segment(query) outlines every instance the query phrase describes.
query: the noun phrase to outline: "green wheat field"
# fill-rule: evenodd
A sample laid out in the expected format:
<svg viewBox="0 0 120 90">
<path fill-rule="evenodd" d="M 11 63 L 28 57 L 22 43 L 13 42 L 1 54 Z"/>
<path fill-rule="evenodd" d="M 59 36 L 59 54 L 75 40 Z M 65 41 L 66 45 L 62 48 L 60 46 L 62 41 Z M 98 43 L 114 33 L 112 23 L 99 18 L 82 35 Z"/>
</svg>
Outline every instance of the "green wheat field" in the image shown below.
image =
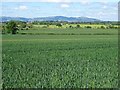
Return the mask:
<svg viewBox="0 0 120 90">
<path fill-rule="evenodd" d="M 10 35 L 8 34 L 2 35 L 2 56 L 3 60 L 2 67 L 3 82 L 4 80 L 3 87 L 8 88 L 113 88 L 118 87 L 118 30 L 116 29 L 97 29 L 93 28 L 89 29 L 85 28 L 76 29 L 76 28 L 72 29 L 68 28 L 39 28 L 35 26 L 33 29 L 29 30 L 22 30 L 16 35 Z"/>
</svg>

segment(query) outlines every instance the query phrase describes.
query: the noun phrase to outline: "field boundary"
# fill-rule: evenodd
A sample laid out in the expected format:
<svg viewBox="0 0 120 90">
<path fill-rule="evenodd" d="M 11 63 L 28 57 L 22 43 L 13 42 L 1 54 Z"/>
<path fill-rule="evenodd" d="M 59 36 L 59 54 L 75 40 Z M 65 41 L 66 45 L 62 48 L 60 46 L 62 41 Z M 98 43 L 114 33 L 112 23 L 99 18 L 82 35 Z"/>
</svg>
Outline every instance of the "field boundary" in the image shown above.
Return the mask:
<svg viewBox="0 0 120 90">
<path fill-rule="evenodd" d="M 71 33 L 65 33 L 61 34 L 57 33 L 20 33 L 18 34 L 25 35 L 116 35 L 118 34 L 108 33 L 97 33 L 91 34 L 93 33 L 83 33 L 79 34 Z"/>
</svg>

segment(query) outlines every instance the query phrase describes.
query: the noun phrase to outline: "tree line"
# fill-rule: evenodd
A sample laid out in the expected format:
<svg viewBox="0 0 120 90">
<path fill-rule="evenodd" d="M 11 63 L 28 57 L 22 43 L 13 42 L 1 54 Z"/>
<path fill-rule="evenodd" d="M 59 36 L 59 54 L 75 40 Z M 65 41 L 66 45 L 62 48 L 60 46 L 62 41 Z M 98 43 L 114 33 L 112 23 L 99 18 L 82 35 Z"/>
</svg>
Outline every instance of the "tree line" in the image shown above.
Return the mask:
<svg viewBox="0 0 120 90">
<path fill-rule="evenodd" d="M 64 27 L 62 26 L 67 24 L 70 26 L 67 28 L 82 28 L 80 24 L 87 24 L 85 25 L 89 24 L 89 25 L 84 27 L 85 28 L 92 28 L 92 26 L 90 26 L 92 23 L 92 25 L 95 24 L 95 21 L 94 23 L 92 22 L 82 22 L 84 23 L 76 22 L 67 22 L 63 21 L 65 22 L 61 21 L 57 22 L 59 21 L 43 21 L 39 22 L 39 21 L 30 22 L 16 21 L 10 20 L 12 21 L 7 22 L 2 24 L 2 33 L 5 34 L 6 33 L 17 34 L 19 30 L 28 30 L 34 26 L 32 25 L 47 25 L 42 27 L 44 28 L 48 28 L 50 24 L 51 25 L 55 25 L 60 28 Z M 117 29 L 118 27 L 113 26 L 117 24 L 114 22 L 115 23 L 111 22 L 113 23 L 107 22 L 108 23 L 106 26 L 102 26 L 107 23 L 106 22 L 99 22 L 100 23 L 104 24 L 100 27 L 97 28 L 106 29 Z M 75 24 L 77 25 L 73 27 L 71 24 Z M 97 23 L 96 21 L 96 25 L 98 25 L 98 22 Z"/>
</svg>

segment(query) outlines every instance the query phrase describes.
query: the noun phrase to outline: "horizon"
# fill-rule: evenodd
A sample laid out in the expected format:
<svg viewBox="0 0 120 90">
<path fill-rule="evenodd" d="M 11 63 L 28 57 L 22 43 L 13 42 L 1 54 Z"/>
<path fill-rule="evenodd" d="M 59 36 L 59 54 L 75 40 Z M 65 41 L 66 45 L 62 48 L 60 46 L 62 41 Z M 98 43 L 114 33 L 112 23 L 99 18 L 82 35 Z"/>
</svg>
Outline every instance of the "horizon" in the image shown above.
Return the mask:
<svg viewBox="0 0 120 90">
<path fill-rule="evenodd" d="M 39 17 L 34 17 L 30 18 L 30 19 L 39 18 L 45 18 L 49 17 L 47 18 L 52 17 L 63 17 L 76 18 L 89 18 L 91 17 L 78 17 L 72 16 L 74 17 L 68 16 L 50 16 L 44 17 L 46 16 L 43 16 Z M 4 17 L 17 18 L 28 18 L 29 19 L 29 17 L 17 17 L 11 16 L 13 17 L 9 16 L 0 16 L 0 17 Z M 106 22 L 106 21 L 98 19 L 99 18 L 91 18 L 92 19 L 96 19 L 101 21 Z M 117 22 L 119 20 L 114 21 L 116 20 L 113 21 Z M 111 20 L 111 22 L 112 22 L 112 21 Z"/>
<path fill-rule="evenodd" d="M 99 2 L 80 3 L 81 2 L 58 2 L 60 3 L 52 2 L 2 2 L 2 14 L 1 18 L 2 16 L 9 17 L 21 17 L 28 18 L 45 17 L 52 17 L 57 16 L 74 17 L 84 17 L 98 19 L 104 21 L 118 21 L 118 17 L 117 10 L 118 12 L 117 2 L 109 2 L 105 3 Z"/>
</svg>

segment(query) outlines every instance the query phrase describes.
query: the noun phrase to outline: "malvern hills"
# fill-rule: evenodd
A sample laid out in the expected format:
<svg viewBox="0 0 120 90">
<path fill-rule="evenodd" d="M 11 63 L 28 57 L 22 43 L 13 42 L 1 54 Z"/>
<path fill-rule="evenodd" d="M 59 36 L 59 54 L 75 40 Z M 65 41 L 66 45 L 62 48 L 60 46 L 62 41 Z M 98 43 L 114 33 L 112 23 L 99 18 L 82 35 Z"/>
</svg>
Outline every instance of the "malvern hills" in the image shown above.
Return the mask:
<svg viewBox="0 0 120 90">
<path fill-rule="evenodd" d="M 93 18 L 83 17 L 71 17 L 61 16 L 57 16 L 45 17 L 41 17 L 31 18 L 17 17 L 10 17 L 2 16 L 0 20 L 0 22 L 6 22 L 11 20 L 15 20 L 27 22 L 38 21 L 61 21 L 74 22 L 100 22 L 101 20 Z"/>
</svg>

